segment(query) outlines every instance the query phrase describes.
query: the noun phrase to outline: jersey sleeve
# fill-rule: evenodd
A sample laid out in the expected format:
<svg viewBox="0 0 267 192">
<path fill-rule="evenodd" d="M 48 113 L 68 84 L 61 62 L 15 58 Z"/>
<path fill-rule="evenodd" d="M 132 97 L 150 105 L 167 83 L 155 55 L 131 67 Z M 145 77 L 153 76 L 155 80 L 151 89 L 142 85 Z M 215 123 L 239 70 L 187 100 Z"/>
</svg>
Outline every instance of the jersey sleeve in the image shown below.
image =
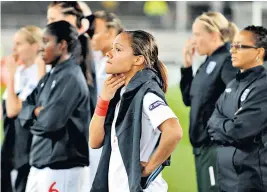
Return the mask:
<svg viewBox="0 0 267 192">
<path fill-rule="evenodd" d="M 148 93 L 144 96 L 143 105 L 143 112 L 149 119 L 152 125 L 154 130 L 155 130 L 165 121 L 172 118 L 177 118 L 173 111 L 172 110 L 160 97 L 153 93 Z"/>
</svg>

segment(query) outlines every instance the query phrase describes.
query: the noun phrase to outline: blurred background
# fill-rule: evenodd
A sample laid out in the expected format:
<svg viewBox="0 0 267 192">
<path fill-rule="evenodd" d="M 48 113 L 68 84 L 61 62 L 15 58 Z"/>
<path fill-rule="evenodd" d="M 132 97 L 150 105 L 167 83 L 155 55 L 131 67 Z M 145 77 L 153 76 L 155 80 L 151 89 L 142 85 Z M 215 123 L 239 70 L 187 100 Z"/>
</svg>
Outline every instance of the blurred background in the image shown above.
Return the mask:
<svg viewBox="0 0 267 192">
<path fill-rule="evenodd" d="M 170 87 L 167 96 L 169 104 L 178 117 L 182 125 L 184 132 L 184 137 L 172 157 L 172 165 L 164 170 L 164 177 L 167 181 L 169 185 L 169 192 L 196 192 L 196 182 L 194 166 L 194 161 L 192 153 L 192 148 L 189 142 L 188 133 L 189 108 L 186 108 L 182 102 L 179 88 L 180 70 L 182 59 L 182 50 L 186 40 L 191 36 L 191 26 L 196 17 L 206 11 L 218 11 L 225 15 L 227 19 L 234 22 L 240 29 L 250 24 L 267 26 L 267 2 L 239 2 L 229 1 L 225 2 L 221 1 L 217 2 L 201 1 L 180 2 L 172 1 L 86 1 L 92 12 L 100 10 L 104 10 L 116 13 L 120 18 L 127 30 L 141 29 L 152 33 L 156 38 L 159 48 L 159 58 L 168 66 Z M 1 32 L 0 55 L 1 58 L 11 53 L 12 45 L 12 38 L 18 28 L 27 25 L 35 25 L 41 27 L 46 26 L 46 12 L 49 2 L 44 1 L 38 2 L 1 1 Z M 204 58 L 197 56 L 194 61 L 196 69 Z M 1 83 L 1 93 L 5 90 L 5 86 Z M 1 71 L 1 76 L 5 75 Z M 4 134 L 1 133 L 1 139 Z"/>
</svg>

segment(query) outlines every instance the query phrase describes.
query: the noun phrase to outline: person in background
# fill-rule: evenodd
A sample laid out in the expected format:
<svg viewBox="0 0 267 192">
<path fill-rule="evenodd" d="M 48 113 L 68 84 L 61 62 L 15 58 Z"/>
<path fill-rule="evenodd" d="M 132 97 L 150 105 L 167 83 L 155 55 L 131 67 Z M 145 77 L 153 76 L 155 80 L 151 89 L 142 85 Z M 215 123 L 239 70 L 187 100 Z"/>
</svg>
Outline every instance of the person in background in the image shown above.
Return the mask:
<svg viewBox="0 0 267 192">
<path fill-rule="evenodd" d="M 217 154 L 218 174 L 218 180 L 219 190 L 223 192 L 233 191 L 234 192 L 263 192 L 267 191 L 267 103 L 267 71 L 262 65 L 267 59 L 267 29 L 261 26 L 248 26 L 241 31 L 234 39 L 231 49 L 231 53 L 233 66 L 239 69 L 235 79 L 230 82 L 216 104 L 215 110 L 212 115 L 208 123 L 208 130 L 211 140 L 219 145 Z"/>
<path fill-rule="evenodd" d="M 39 53 L 42 40 L 42 30 L 36 26 L 29 25 L 19 29 L 14 36 L 14 42 L 12 54 L 5 59 L 5 64 L 7 71 L 8 78 L 7 83 L 7 88 L 3 95 L 3 115 L 5 136 L 1 151 L 1 175 L 2 191 L 12 191 L 11 178 L 10 174 L 13 169 L 17 171 L 17 175 L 15 182 L 14 190 L 17 192 L 24 192 L 30 167 L 29 164 L 29 152 L 32 136 L 28 130 L 22 129 L 17 119 L 17 113 L 19 113 L 23 102 L 34 89 L 37 85 L 41 77 L 38 70 L 45 65 Z"/>
<path fill-rule="evenodd" d="M 94 51 L 101 51 L 101 52 L 103 56 L 100 61 L 96 65 L 96 71 L 98 95 L 98 97 L 101 92 L 102 88 L 104 82 L 107 77 L 107 73 L 105 71 L 106 61 L 107 63 L 108 58 L 105 54 L 112 49 L 112 43 L 117 35 L 121 33 L 124 30 L 120 20 L 116 14 L 112 13 L 108 13 L 104 11 L 98 11 L 94 13 L 95 21 L 94 20 L 95 24 L 94 34 L 92 38 L 92 47 Z"/>
<path fill-rule="evenodd" d="M 206 129 L 207 123 L 214 109 L 216 101 L 223 92 L 226 86 L 234 77 L 237 71 L 232 65 L 231 56 L 229 51 L 230 43 L 233 39 L 237 31 L 237 27 L 233 23 L 228 21 L 221 13 L 215 12 L 208 12 L 197 17 L 192 27 L 193 36 L 186 44 L 183 55 L 184 59 L 183 67 L 181 69 L 181 76 L 180 87 L 184 104 L 191 107 L 190 114 L 190 126 L 189 131 L 190 141 L 193 147 L 193 153 L 195 157 L 196 175 L 197 176 L 198 192 L 218 192 L 217 184 L 216 169 L 216 145 L 211 143 Z M 203 64 L 199 68 L 193 77 L 192 63 L 195 52 L 196 52 L 200 55 L 206 55 L 207 57 Z"/>
<path fill-rule="evenodd" d="M 63 20 L 68 22 L 74 26 L 79 33 L 79 42 L 74 50 L 74 54 L 76 58 L 77 63 L 81 66 L 85 79 L 86 78 L 89 89 L 90 95 L 90 103 L 91 111 L 93 112 L 96 104 L 97 96 L 97 88 L 95 71 L 94 60 L 92 53 L 90 42 L 90 37 L 89 39 L 86 33 L 87 29 L 82 25 L 87 20 L 83 13 L 79 3 L 76 1 L 54 1 L 49 4 L 47 12 L 47 23 L 49 24 L 56 21 Z"/>
</svg>

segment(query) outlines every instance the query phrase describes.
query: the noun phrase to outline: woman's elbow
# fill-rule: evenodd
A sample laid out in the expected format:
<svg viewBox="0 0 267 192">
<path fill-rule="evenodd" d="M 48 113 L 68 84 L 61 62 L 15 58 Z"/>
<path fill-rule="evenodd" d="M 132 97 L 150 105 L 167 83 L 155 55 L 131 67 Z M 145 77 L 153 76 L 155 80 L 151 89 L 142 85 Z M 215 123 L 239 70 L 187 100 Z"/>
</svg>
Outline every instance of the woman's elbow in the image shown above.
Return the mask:
<svg viewBox="0 0 267 192">
<path fill-rule="evenodd" d="M 19 112 L 12 110 L 8 110 L 7 108 L 6 113 L 8 118 L 13 118 L 17 116 Z"/>
<path fill-rule="evenodd" d="M 176 132 L 176 139 L 178 142 L 182 139 L 183 135 L 183 131 L 181 126 L 179 125 Z"/>
<path fill-rule="evenodd" d="M 18 115 L 22 109 L 22 101 L 18 100 L 19 101 L 12 104 L 10 104 L 10 101 L 7 101 L 6 104 L 6 114 L 8 118 L 13 118 L 17 116 L 18 116 Z"/>
<path fill-rule="evenodd" d="M 92 139 L 90 139 L 89 142 L 90 147 L 93 149 L 98 149 L 102 147 L 102 144 L 101 144 L 97 142 Z"/>
<path fill-rule="evenodd" d="M 89 132 L 89 144 L 92 149 L 97 149 L 101 148 L 102 144 L 102 142 L 99 138 L 98 140 L 97 134 L 96 136 L 93 132 Z"/>
<path fill-rule="evenodd" d="M 182 139 L 183 135 L 183 131 L 181 126 L 178 121 L 178 124 L 174 127 L 176 128 L 172 130 L 172 134 L 171 134 L 173 138 L 173 140 L 177 143 Z"/>
<path fill-rule="evenodd" d="M 183 98 L 183 102 L 185 106 L 190 107 L 191 106 L 191 102 L 190 99 L 186 98 Z"/>
<path fill-rule="evenodd" d="M 168 138 L 174 142 L 177 143 L 182 139 L 183 135 L 183 131 L 181 126 L 178 120 L 174 118 L 173 118 L 171 119 L 170 119 L 166 121 L 161 125 L 160 130 L 163 132 L 161 133 L 165 133 L 166 137 L 168 134 Z"/>
</svg>

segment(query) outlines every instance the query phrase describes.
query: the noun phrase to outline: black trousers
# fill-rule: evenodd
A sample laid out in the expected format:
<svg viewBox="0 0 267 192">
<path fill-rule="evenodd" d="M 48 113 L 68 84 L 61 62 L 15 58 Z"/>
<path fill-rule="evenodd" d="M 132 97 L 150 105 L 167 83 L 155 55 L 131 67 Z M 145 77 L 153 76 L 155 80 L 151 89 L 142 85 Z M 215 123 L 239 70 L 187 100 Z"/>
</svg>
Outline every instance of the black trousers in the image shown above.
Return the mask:
<svg viewBox="0 0 267 192">
<path fill-rule="evenodd" d="M 27 181 L 30 169 L 30 167 L 28 164 L 24 165 L 18 169 L 17 170 L 17 176 L 15 180 L 15 182 L 14 189 L 12 189 L 11 177 L 11 173 L 12 169 L 11 166 L 7 166 L 7 164 L 4 165 L 6 166 L 1 167 L 1 192 L 25 192 L 26 188 Z"/>
<path fill-rule="evenodd" d="M 12 192 L 11 176 L 11 172 L 13 168 L 12 169 L 12 164 L 7 162 L 1 161 L 1 192 Z"/>
<path fill-rule="evenodd" d="M 27 165 L 24 165 L 18 169 L 17 170 L 18 172 L 17 177 L 15 181 L 15 192 L 25 192 L 26 188 L 27 181 L 30 169 L 30 165 L 29 164 L 25 164 Z"/>
</svg>

